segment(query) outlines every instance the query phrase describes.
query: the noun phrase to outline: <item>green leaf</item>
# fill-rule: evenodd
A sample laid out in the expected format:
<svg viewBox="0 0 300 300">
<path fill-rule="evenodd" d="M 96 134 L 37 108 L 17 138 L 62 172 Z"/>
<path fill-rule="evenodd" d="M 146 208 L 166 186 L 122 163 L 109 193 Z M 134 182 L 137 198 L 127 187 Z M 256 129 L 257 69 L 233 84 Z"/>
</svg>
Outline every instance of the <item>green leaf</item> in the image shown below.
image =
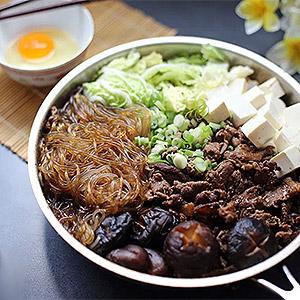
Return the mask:
<svg viewBox="0 0 300 300">
<path fill-rule="evenodd" d="M 209 61 L 225 61 L 226 57 L 224 53 L 219 49 L 209 44 L 205 45 L 204 44 L 201 48 L 201 52 L 204 58 Z"/>
</svg>

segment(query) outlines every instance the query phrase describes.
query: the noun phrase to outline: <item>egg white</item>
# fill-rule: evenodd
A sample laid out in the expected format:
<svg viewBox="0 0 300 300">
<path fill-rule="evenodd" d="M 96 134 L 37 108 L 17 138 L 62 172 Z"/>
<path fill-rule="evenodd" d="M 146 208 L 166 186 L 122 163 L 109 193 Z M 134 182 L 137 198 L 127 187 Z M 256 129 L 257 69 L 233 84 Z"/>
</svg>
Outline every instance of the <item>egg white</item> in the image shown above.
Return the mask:
<svg viewBox="0 0 300 300">
<path fill-rule="evenodd" d="M 41 32 L 47 34 L 53 40 L 54 44 L 54 50 L 45 57 L 37 59 L 27 59 L 23 57 L 20 53 L 18 49 L 18 42 L 19 38 L 12 43 L 7 49 L 5 57 L 7 63 L 11 65 L 16 67 L 38 69 L 48 67 L 53 67 L 67 61 L 73 57 L 77 55 L 80 49 L 78 42 L 68 33 L 58 28 L 46 28 L 42 29 L 32 30 L 31 32 Z M 31 33 L 27 32 L 22 35 L 29 33 Z"/>
</svg>

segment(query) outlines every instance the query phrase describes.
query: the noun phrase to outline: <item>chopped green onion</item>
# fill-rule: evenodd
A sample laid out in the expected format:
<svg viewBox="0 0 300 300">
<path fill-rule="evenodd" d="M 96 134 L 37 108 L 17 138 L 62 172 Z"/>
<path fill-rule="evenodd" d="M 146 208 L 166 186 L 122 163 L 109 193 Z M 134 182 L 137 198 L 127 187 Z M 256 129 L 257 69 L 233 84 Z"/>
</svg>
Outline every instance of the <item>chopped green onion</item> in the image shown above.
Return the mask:
<svg viewBox="0 0 300 300">
<path fill-rule="evenodd" d="M 168 161 L 165 160 L 161 158 L 160 154 L 154 153 L 150 153 L 148 156 L 148 163 L 167 163 L 168 165 Z"/>
<path fill-rule="evenodd" d="M 186 157 L 188 158 L 193 156 L 194 151 L 186 149 L 180 149 L 178 152 L 182 154 Z"/>
<path fill-rule="evenodd" d="M 148 147 L 150 143 L 149 138 L 147 137 L 137 136 L 136 138 L 135 136 L 134 142 L 139 146 L 144 146 Z"/>
<path fill-rule="evenodd" d="M 196 170 L 201 173 L 205 171 L 206 171 L 207 167 L 207 163 L 206 162 L 203 158 L 198 157 L 194 159 L 193 163 Z"/>
<path fill-rule="evenodd" d="M 171 143 L 173 147 L 174 146 L 180 148 L 182 148 L 184 145 L 184 140 L 181 138 L 174 138 Z"/>
<path fill-rule="evenodd" d="M 187 163 L 187 158 L 183 155 L 179 153 L 176 153 L 173 157 L 173 163 L 178 169 L 182 169 L 186 168 L 188 161 Z"/>
<path fill-rule="evenodd" d="M 215 132 L 222 128 L 221 124 L 210 122 L 209 125 L 213 132 Z"/>
<path fill-rule="evenodd" d="M 160 154 L 166 150 L 168 145 L 158 144 L 157 144 L 152 148 L 151 153 L 152 154 Z"/>
<path fill-rule="evenodd" d="M 183 134 L 183 139 L 190 144 L 192 144 L 194 141 L 194 137 L 191 133 L 190 131 L 184 131 Z"/>
<path fill-rule="evenodd" d="M 199 149 L 198 149 L 194 151 L 192 156 L 195 157 L 203 157 L 204 155 L 203 151 L 202 151 Z"/>
</svg>

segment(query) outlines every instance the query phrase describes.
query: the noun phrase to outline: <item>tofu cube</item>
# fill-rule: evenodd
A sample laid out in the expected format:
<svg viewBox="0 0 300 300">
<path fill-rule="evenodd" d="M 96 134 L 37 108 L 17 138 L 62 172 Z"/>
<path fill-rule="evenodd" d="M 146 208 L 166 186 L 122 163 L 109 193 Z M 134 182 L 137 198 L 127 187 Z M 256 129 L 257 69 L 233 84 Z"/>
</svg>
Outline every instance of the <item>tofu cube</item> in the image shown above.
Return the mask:
<svg viewBox="0 0 300 300">
<path fill-rule="evenodd" d="M 220 97 L 223 101 L 227 101 L 230 97 L 230 91 L 228 87 L 229 86 L 224 85 L 213 89 L 207 92 L 207 101 L 216 101 L 220 99 Z"/>
<path fill-rule="evenodd" d="M 206 102 L 208 109 L 208 116 L 207 114 L 206 119 L 209 123 L 210 122 L 218 123 L 227 119 L 230 117 L 230 113 L 225 103 L 222 99 L 221 97 L 217 98 L 210 99 Z"/>
<path fill-rule="evenodd" d="M 263 91 L 263 92 L 267 94 L 269 93 L 271 94 L 273 98 L 279 98 L 286 94 L 285 93 L 280 84 L 278 80 L 274 77 L 270 79 L 259 85 L 259 86 Z"/>
<path fill-rule="evenodd" d="M 246 92 L 248 84 L 245 78 L 236 78 L 228 84 L 229 92 L 232 95 L 240 95 Z"/>
<path fill-rule="evenodd" d="M 284 113 L 284 117 L 285 127 L 288 127 L 298 129 L 300 128 L 300 103 L 296 103 L 298 104 L 295 104 L 285 108 Z"/>
<path fill-rule="evenodd" d="M 267 101 L 267 103 L 271 101 L 275 103 L 275 105 L 279 108 L 277 109 L 284 110 L 286 108 L 286 104 L 285 103 L 282 99 L 278 98 L 271 97 L 273 96 L 269 93 L 270 94 L 265 94 L 265 97 Z"/>
<path fill-rule="evenodd" d="M 242 95 L 244 100 L 245 101 L 249 102 L 252 105 L 257 109 L 261 108 L 261 107 L 267 103 L 264 92 L 257 86 L 255 86 L 253 87 Z"/>
<path fill-rule="evenodd" d="M 258 148 L 266 147 L 265 146 L 265 144 L 276 135 L 276 130 L 270 122 L 264 117 L 260 115 L 257 115 L 244 124 L 241 128 L 242 131 L 251 142 Z"/>
<path fill-rule="evenodd" d="M 254 86 L 258 86 L 259 85 L 258 81 L 250 79 L 248 79 L 247 82 L 247 90 L 248 90 L 254 87 Z"/>
<path fill-rule="evenodd" d="M 242 126 L 245 123 L 252 117 L 256 115 L 257 113 L 256 109 L 250 103 L 243 101 L 243 100 L 242 96 L 236 96 L 238 97 L 233 97 L 229 100 L 231 101 L 226 101 L 226 104 L 231 114 L 233 123 L 236 127 Z"/>
<path fill-rule="evenodd" d="M 258 110 L 258 115 L 259 114 L 266 118 L 277 130 L 281 129 L 284 123 L 283 110 L 279 109 L 275 101 L 270 101 Z"/>
<path fill-rule="evenodd" d="M 292 145 L 272 158 L 271 161 L 276 162 L 278 166 L 279 166 L 281 170 L 277 172 L 277 177 L 281 177 L 295 170 L 300 167 L 300 150 L 296 146 Z"/>
<path fill-rule="evenodd" d="M 280 131 L 279 131 L 275 137 L 274 142 L 278 151 L 280 152 L 293 145 L 298 146 L 300 145 L 300 128 L 298 128 L 298 132 L 296 128 L 289 128 L 285 127 Z"/>
</svg>

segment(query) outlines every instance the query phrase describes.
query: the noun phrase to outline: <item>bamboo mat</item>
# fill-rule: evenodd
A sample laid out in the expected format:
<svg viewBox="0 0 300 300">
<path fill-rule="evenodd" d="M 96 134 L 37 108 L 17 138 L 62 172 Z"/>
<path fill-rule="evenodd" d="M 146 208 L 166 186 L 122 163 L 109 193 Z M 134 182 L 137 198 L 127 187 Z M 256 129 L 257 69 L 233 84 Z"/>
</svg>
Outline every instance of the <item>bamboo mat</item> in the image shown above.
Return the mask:
<svg viewBox="0 0 300 300">
<path fill-rule="evenodd" d="M 121 2 L 112 1 L 93 3 L 87 5 L 93 16 L 95 24 L 95 35 L 93 41 L 88 50 L 87 58 L 103 50 L 122 43 L 144 38 L 162 36 L 175 35 L 175 30 L 167 27 L 159 23 L 152 18 L 133 8 Z M 27 161 L 27 147 L 29 134 L 34 117 L 40 105 L 48 91 L 47 89 L 38 89 L 26 87 L 14 82 L 6 76 L 0 67 L 0 143 L 4 145 L 23 159 Z"/>
</svg>

